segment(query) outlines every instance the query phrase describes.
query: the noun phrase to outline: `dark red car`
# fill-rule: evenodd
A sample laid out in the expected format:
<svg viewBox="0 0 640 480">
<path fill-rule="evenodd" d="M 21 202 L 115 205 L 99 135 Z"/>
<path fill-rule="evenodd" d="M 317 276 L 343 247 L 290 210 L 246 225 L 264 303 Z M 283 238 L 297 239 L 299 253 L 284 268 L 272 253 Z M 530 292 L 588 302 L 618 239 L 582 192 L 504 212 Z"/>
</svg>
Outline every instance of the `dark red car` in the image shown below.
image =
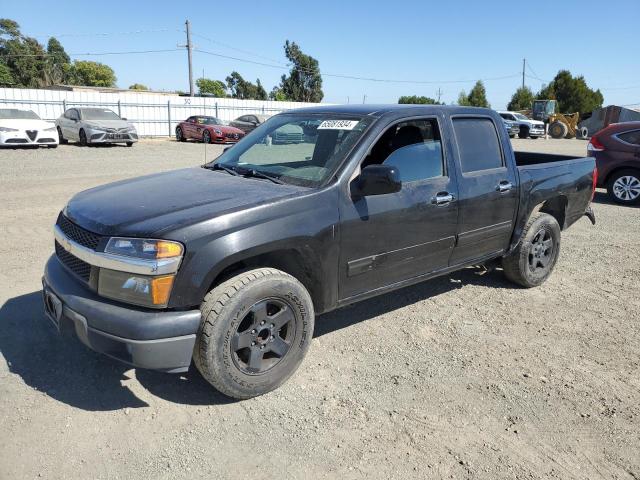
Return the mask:
<svg viewBox="0 0 640 480">
<path fill-rule="evenodd" d="M 598 186 L 606 187 L 609 197 L 618 204 L 640 204 L 640 121 L 611 124 L 593 135 L 587 147 L 588 156 L 595 157 L 598 171 Z"/>
<path fill-rule="evenodd" d="M 189 139 L 199 140 L 205 143 L 216 143 L 220 144 L 229 143 L 235 143 L 245 136 L 245 133 L 240 129 L 226 125 L 219 118 L 208 116 L 191 116 L 179 124 L 176 128 L 176 139 L 179 141 L 185 141 Z"/>
</svg>

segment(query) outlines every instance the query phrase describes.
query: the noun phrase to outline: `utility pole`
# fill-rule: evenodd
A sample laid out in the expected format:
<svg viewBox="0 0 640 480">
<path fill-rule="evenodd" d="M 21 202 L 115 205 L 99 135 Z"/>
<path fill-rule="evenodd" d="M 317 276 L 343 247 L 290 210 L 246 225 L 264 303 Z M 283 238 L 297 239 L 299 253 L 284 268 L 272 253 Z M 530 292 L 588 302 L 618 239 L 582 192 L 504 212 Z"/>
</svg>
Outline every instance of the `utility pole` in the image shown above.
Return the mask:
<svg viewBox="0 0 640 480">
<path fill-rule="evenodd" d="M 525 73 L 526 59 L 523 59 L 522 76 L 522 87 L 524 90 L 525 84 Z"/>
<path fill-rule="evenodd" d="M 436 93 L 437 95 L 437 102 L 440 103 L 440 100 L 443 93 L 441 90 L 441 88 L 439 87 Z"/>
<path fill-rule="evenodd" d="M 193 71 L 192 69 L 192 52 L 193 46 L 191 40 L 190 21 L 188 20 L 185 21 L 186 28 L 187 44 L 185 45 L 187 49 L 188 57 L 189 81 L 189 94 L 192 98 L 194 95 Z"/>
<path fill-rule="evenodd" d="M 365 104 L 366 102 L 367 95 L 365 93 L 363 96 L 363 99 L 362 103 Z"/>
</svg>

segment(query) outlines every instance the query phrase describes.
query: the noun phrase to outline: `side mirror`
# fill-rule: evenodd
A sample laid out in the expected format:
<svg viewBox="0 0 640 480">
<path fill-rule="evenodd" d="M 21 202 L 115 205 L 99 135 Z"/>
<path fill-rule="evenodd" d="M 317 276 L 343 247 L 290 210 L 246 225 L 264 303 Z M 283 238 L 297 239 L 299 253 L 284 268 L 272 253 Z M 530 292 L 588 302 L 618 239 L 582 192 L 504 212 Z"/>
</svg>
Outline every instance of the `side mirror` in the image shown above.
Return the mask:
<svg viewBox="0 0 640 480">
<path fill-rule="evenodd" d="M 360 175 L 351 183 L 351 191 L 353 196 L 367 196 L 387 194 L 397 192 L 401 190 L 401 184 L 400 175 L 397 167 L 386 165 L 369 165 L 363 169 Z"/>
</svg>

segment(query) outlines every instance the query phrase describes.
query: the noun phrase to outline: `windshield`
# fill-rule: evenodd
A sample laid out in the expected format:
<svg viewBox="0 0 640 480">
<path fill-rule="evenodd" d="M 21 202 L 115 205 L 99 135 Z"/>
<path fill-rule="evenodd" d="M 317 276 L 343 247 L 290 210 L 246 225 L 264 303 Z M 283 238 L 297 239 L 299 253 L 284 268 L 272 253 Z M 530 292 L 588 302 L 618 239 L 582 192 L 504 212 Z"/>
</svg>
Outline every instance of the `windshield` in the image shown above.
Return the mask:
<svg viewBox="0 0 640 480">
<path fill-rule="evenodd" d="M 40 118 L 37 114 L 32 111 L 28 110 L 10 109 L 0 109 L 0 119 L 34 119 L 39 120 Z"/>
<path fill-rule="evenodd" d="M 528 120 L 528 119 L 525 115 L 518 113 L 514 113 L 514 116 L 519 119 L 524 120 Z"/>
<path fill-rule="evenodd" d="M 283 182 L 304 186 L 317 186 L 323 183 L 337 168 L 371 123 L 372 117 L 346 116 L 328 114 L 284 114 L 273 117 L 252 132 L 208 166 L 212 167 L 214 163 L 220 166 L 233 169 L 239 173 L 255 171 L 274 177 Z"/>
<path fill-rule="evenodd" d="M 215 117 L 196 117 L 195 121 L 196 121 L 197 124 L 214 125 L 227 125 L 227 122 Z"/>
<path fill-rule="evenodd" d="M 112 111 L 108 109 L 82 109 L 81 112 L 82 118 L 86 120 L 122 120 L 117 114 Z"/>
</svg>

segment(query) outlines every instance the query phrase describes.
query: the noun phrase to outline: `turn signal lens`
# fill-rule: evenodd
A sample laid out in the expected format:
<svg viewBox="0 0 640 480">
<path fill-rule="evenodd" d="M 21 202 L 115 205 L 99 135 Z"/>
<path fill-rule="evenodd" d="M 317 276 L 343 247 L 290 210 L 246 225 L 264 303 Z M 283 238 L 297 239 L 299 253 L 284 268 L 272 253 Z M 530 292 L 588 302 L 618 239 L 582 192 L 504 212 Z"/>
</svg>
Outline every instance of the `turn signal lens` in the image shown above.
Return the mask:
<svg viewBox="0 0 640 480">
<path fill-rule="evenodd" d="M 156 243 L 156 258 L 160 258 L 177 257 L 182 255 L 182 246 L 178 243 L 159 240 Z"/>
<path fill-rule="evenodd" d="M 151 280 L 151 287 L 152 303 L 155 305 L 165 305 L 168 303 L 174 279 L 173 274 L 168 276 L 154 277 Z"/>
</svg>

